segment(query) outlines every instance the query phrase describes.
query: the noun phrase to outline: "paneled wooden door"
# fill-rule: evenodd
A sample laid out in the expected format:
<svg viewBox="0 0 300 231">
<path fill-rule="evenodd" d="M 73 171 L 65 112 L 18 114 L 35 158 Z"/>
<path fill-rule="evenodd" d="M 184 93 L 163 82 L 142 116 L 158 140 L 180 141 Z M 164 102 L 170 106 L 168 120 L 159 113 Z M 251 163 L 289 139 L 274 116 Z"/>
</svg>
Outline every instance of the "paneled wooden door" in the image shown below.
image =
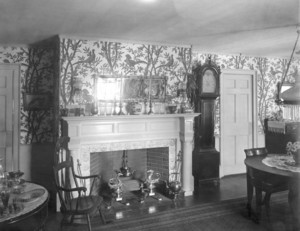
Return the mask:
<svg viewBox="0 0 300 231">
<path fill-rule="evenodd" d="M 19 77 L 19 65 L 11 64 L 0 64 L 0 159 L 2 159 L 2 163 L 1 163 L 6 171 L 10 171 L 19 169 L 19 138 L 20 134 L 19 129 L 19 102 L 20 98 Z"/>
<path fill-rule="evenodd" d="M 256 76 L 254 71 L 246 70 L 222 70 L 221 79 L 221 89 L 220 103 L 221 109 L 220 113 L 221 117 L 220 123 L 221 149 L 221 161 L 220 174 L 221 176 L 233 174 L 244 173 L 246 172 L 246 168 L 244 164 L 245 155 L 243 149 L 256 147 L 257 137 L 256 92 Z"/>
</svg>

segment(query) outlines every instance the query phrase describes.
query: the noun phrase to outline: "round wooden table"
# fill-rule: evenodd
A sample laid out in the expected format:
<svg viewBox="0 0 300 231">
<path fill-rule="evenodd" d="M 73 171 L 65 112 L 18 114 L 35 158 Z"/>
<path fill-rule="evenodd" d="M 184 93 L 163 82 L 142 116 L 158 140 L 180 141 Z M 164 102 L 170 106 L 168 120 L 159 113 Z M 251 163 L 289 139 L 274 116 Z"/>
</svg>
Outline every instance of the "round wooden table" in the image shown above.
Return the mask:
<svg viewBox="0 0 300 231">
<path fill-rule="evenodd" d="M 3 204 L 0 200 L 0 231 L 8 231 L 12 230 L 16 231 L 21 230 L 43 230 L 48 214 L 48 209 L 49 193 L 43 186 L 29 182 L 24 182 L 21 189 L 22 189 L 21 193 L 11 193 L 10 196 L 8 209 L 4 210 Z"/>
<path fill-rule="evenodd" d="M 279 176 L 284 179 L 285 177 L 288 184 L 289 196 L 288 194 L 289 203 L 295 222 L 295 226 L 299 227 L 300 203 L 300 173 L 298 172 L 280 169 L 281 168 L 271 167 L 263 163 L 266 156 L 252 156 L 254 157 L 249 157 L 245 159 L 244 163 L 251 171 L 256 172 L 255 176 L 260 176 L 262 181 L 265 178 L 278 178 Z M 251 201 L 253 196 L 253 186 L 248 176 L 247 177 L 247 193 L 248 201 Z M 260 196 L 256 195 L 256 200 L 261 200 L 256 202 L 257 206 L 258 206 L 257 210 L 258 218 L 259 219 L 262 202 Z M 274 155 L 273 156 L 278 159 L 279 155 Z M 272 158 L 272 155 L 268 155 L 267 158 Z"/>
<path fill-rule="evenodd" d="M 251 168 L 259 171 L 264 172 L 271 174 L 278 175 L 282 176 L 291 177 L 294 175 L 293 172 L 288 171 L 268 166 L 267 165 L 263 163 L 263 158 L 264 160 L 265 156 L 253 156 L 255 157 L 246 158 L 245 161 L 245 165 Z"/>
</svg>

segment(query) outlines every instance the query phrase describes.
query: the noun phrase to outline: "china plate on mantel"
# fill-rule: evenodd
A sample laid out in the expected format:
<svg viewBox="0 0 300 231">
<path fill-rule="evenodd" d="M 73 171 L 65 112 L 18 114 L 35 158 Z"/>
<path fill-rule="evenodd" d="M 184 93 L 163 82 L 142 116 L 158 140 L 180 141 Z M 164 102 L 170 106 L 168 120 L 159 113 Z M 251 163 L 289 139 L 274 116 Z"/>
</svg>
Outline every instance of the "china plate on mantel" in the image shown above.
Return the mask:
<svg viewBox="0 0 300 231">
<path fill-rule="evenodd" d="M 21 194 L 21 195 L 18 196 L 18 200 L 21 202 L 30 203 L 28 202 L 33 202 L 39 199 L 45 192 L 45 190 L 43 189 L 36 189 L 29 191 Z"/>
</svg>

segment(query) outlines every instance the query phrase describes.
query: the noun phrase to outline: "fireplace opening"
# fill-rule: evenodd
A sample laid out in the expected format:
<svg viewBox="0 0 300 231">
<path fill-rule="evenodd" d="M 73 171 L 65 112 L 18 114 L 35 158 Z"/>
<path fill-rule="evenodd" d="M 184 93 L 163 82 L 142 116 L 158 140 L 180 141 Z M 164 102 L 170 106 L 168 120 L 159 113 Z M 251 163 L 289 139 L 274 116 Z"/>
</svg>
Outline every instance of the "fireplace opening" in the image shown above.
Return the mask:
<svg viewBox="0 0 300 231">
<path fill-rule="evenodd" d="M 147 176 L 147 170 L 153 170 L 161 175 L 160 179 L 164 181 L 169 179 L 169 147 L 160 147 L 158 148 L 141 149 L 129 150 L 125 150 L 127 159 L 127 165 L 133 173 L 132 178 L 137 180 L 144 181 Z M 121 149 L 120 151 L 96 152 L 90 153 L 90 174 L 99 174 L 101 177 L 103 183 L 107 183 L 111 178 L 116 177 L 116 171 L 120 171 L 122 164 L 124 153 Z M 120 179 L 122 180 L 122 176 Z"/>
</svg>

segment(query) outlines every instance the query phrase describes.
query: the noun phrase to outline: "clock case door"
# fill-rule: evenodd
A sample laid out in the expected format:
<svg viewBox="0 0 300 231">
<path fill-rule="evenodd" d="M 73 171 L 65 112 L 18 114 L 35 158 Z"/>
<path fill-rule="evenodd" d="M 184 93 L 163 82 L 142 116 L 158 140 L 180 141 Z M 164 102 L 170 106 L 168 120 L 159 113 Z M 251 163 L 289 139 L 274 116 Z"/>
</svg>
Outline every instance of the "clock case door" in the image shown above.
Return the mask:
<svg viewBox="0 0 300 231">
<path fill-rule="evenodd" d="M 220 94 L 220 69 L 213 63 L 209 59 L 207 63 L 195 69 L 194 73 L 198 91 L 196 94 L 198 96 L 195 100 L 194 104 L 195 108 L 195 112 L 199 112 L 201 114 L 195 118 L 194 129 L 194 141 L 195 143 L 193 153 L 193 173 L 195 181 L 195 192 L 199 186 L 199 182 L 203 181 L 207 182 L 212 181 L 215 183 L 219 183 L 219 176 L 220 154 L 215 148 L 215 139 L 214 135 L 215 119 L 215 105 L 216 99 Z M 211 93 L 206 93 L 202 91 L 203 83 L 203 76 L 206 70 L 213 70 L 216 80 L 216 87 L 215 92 Z"/>
<path fill-rule="evenodd" d="M 201 77 L 199 78 L 198 76 L 199 82 L 198 80 L 199 88 L 199 96 L 202 97 L 206 98 L 207 97 L 217 98 L 220 94 L 220 79 L 219 81 L 220 75 L 220 69 L 211 65 L 206 64 L 201 68 L 199 68 L 198 73 L 197 75 Z M 213 92 L 206 92 L 204 89 L 205 85 L 203 81 L 205 79 L 203 78 L 207 70 L 211 70 L 214 75 L 216 83 L 215 91 Z"/>
</svg>

